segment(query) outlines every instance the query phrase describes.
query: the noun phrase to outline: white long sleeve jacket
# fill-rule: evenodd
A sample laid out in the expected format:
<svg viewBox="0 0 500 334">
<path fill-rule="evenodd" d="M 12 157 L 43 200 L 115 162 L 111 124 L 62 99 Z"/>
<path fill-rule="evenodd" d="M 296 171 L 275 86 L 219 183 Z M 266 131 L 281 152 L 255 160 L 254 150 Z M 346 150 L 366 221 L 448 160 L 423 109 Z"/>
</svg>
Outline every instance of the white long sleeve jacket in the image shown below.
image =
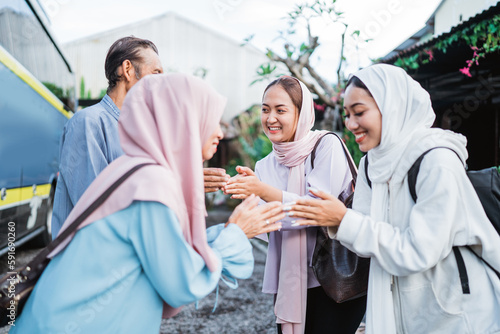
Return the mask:
<svg viewBox="0 0 500 334">
<path fill-rule="evenodd" d="M 369 288 L 367 312 L 377 312 L 377 306 L 387 296 L 392 296 L 397 333 L 425 334 L 436 333 L 500 333 L 500 279 L 474 254 L 462 247 L 461 251 L 466 265 L 470 287 L 470 294 L 463 294 L 455 257 L 452 251 L 453 246 L 469 245 L 495 269 L 500 271 L 500 237 L 490 223 L 474 190 L 455 153 L 447 149 L 437 149 L 428 153 L 422 162 L 416 183 L 417 203 L 410 196 L 407 177 L 399 182 L 389 181 L 389 193 L 388 222 L 374 221 L 370 216 L 371 190 L 367 183 L 364 168 L 360 167 L 353 208 L 349 209 L 342 221 L 335 237 L 344 245 L 362 256 L 375 258 L 372 264 L 393 276 L 392 283 L 387 288 L 393 292 L 375 291 Z M 384 334 L 384 314 L 377 314 L 379 328 L 367 328 L 367 333 Z M 370 287 L 380 277 L 370 275 Z M 359 165 L 364 166 L 364 158 Z"/>
</svg>

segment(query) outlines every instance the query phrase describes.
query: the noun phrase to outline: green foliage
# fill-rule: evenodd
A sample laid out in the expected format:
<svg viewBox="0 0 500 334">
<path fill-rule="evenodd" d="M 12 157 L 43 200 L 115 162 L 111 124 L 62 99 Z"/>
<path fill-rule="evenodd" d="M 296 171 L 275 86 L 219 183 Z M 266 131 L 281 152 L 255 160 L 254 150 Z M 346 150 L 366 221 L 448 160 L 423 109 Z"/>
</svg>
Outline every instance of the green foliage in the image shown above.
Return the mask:
<svg viewBox="0 0 500 334">
<path fill-rule="evenodd" d="M 459 70 L 465 74 L 470 75 L 468 70 L 474 64 L 478 65 L 478 60 L 486 55 L 500 50 L 500 36 L 499 32 L 500 20 L 500 15 L 495 15 L 493 18 L 487 19 L 470 26 L 458 30 L 447 37 L 436 42 L 429 49 L 421 50 L 415 54 L 400 58 L 395 61 L 394 65 L 401 67 L 406 70 L 416 70 L 423 64 L 430 63 L 433 59 L 429 57 L 429 52 L 439 51 L 445 54 L 450 47 L 465 44 L 470 46 L 474 53 L 471 59 L 466 61 L 466 68 Z"/>
<path fill-rule="evenodd" d="M 402 58 L 398 58 L 394 64 L 395 65 L 401 67 L 406 70 L 410 70 L 410 69 L 414 70 L 419 68 L 420 65 L 418 59 L 419 61 L 420 54 L 418 53 L 416 54 L 408 57 Z"/>
<path fill-rule="evenodd" d="M 236 167 L 239 166 L 243 166 L 245 165 L 243 159 L 242 159 L 238 157 L 230 160 L 227 166 L 224 167 L 225 170 L 228 175 L 233 176 L 237 175 L 239 173 L 236 171 Z"/>
<path fill-rule="evenodd" d="M 250 85 L 252 85 L 258 82 L 265 81 L 270 81 L 274 78 L 280 77 L 280 76 L 284 75 L 283 73 L 276 71 L 277 67 L 277 66 L 271 63 L 264 63 L 266 64 L 262 64 L 258 67 L 257 72 L 258 78 L 253 81 L 252 81 Z M 270 50 L 269 52 L 273 53 Z"/>
<path fill-rule="evenodd" d="M 107 93 L 107 89 L 102 89 L 99 94 L 99 99 L 102 99 Z"/>
<path fill-rule="evenodd" d="M 193 75 L 200 77 L 203 79 L 206 78 L 207 75 L 209 71 L 207 68 L 203 67 L 199 67 L 194 70 Z"/>
<path fill-rule="evenodd" d="M 81 77 L 80 86 L 80 92 L 79 97 L 82 98 L 85 96 L 85 82 L 83 77 Z"/>
<path fill-rule="evenodd" d="M 240 45 L 240 46 L 244 46 L 251 42 L 252 40 L 255 36 L 255 34 L 253 34 L 243 39 L 243 43 L 241 44 Z"/>
<path fill-rule="evenodd" d="M 265 134 L 259 133 L 252 143 L 248 143 L 246 139 L 243 136 L 238 138 L 239 141 L 243 148 L 243 151 L 255 162 L 263 158 L 269 154 L 272 150 L 272 144 Z M 251 131 L 254 132 L 256 131 Z"/>
<path fill-rule="evenodd" d="M 49 82 L 42 82 L 46 88 L 50 90 L 55 96 L 61 100 L 63 100 L 67 97 L 66 96 L 63 89 L 53 83 Z"/>
<path fill-rule="evenodd" d="M 364 153 L 359 150 L 359 146 L 355 141 L 355 137 L 348 129 L 344 127 L 343 139 L 357 167 L 358 165 L 359 167 L 359 163 L 360 159 L 364 156 Z"/>
<path fill-rule="evenodd" d="M 255 105 L 245 112 L 237 116 L 233 120 L 233 124 L 238 131 L 239 135 L 238 140 L 236 143 L 238 150 L 240 156 L 230 161 L 228 166 L 224 167 L 230 176 L 236 175 L 237 173 L 235 168 L 239 165 L 255 169 L 255 163 L 269 154 L 272 150 L 272 144 L 265 134 L 263 132 L 260 119 L 260 106 Z"/>
<path fill-rule="evenodd" d="M 278 35 L 275 39 L 283 41 L 283 57 L 270 50 L 266 54 L 270 61 L 284 63 L 288 68 L 291 75 L 300 76 L 296 73 L 301 73 L 305 65 L 309 65 L 306 59 L 314 53 L 319 44 L 317 41 L 318 37 L 311 35 L 311 21 L 325 21 L 328 25 L 340 23 L 347 27 L 343 20 L 343 12 L 336 10 L 336 0 L 314 0 L 316 1 L 296 4 L 284 19 L 287 20 L 288 28 L 283 30 L 278 31 Z M 269 64 L 264 64 L 257 69 L 257 79 L 252 82 L 251 85 L 261 81 L 267 80 L 271 77 L 279 77 L 276 73 L 271 74 L 272 70 L 275 70 L 276 66 L 269 72 Z M 306 41 L 297 41 L 296 34 L 297 30 L 302 31 L 307 29 L 308 35 Z M 243 45 L 247 44 L 255 35 L 252 35 L 244 39 Z M 359 37 L 359 31 L 354 31 L 353 36 Z M 344 46 L 344 40 L 342 37 L 342 45 L 340 49 L 343 50 Z M 346 60 L 341 54 L 341 62 Z M 289 65 L 296 64 L 297 66 Z"/>
</svg>

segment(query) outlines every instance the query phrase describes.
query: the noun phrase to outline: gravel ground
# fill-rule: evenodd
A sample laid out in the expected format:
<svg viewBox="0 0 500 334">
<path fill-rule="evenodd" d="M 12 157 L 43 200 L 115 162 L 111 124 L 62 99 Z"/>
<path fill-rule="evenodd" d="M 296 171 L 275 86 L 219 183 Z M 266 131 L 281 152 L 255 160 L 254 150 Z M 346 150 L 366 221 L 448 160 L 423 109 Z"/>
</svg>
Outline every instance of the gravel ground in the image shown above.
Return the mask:
<svg viewBox="0 0 500 334">
<path fill-rule="evenodd" d="M 200 300 L 197 311 L 194 304 L 185 307 L 181 313 L 172 319 L 163 320 L 160 333 L 191 333 L 201 334 L 224 333 L 262 333 L 267 334 L 276 333 L 275 318 L 272 311 L 273 303 L 272 296 L 261 292 L 265 258 L 265 254 L 254 246 L 255 265 L 254 273 L 250 279 L 239 281 L 239 288 L 234 290 L 227 287 L 224 283 L 220 283 L 218 304 L 216 310 L 212 313 L 215 300 L 215 291 L 201 301 Z"/>
<path fill-rule="evenodd" d="M 276 333 L 275 317 L 273 313 L 273 299 L 271 295 L 261 293 L 264 269 L 266 248 L 265 244 L 257 240 L 251 240 L 254 247 L 255 266 L 253 275 L 248 280 L 239 280 L 239 288 L 230 290 L 222 281 L 219 285 L 219 295 L 216 310 L 212 312 L 216 297 L 216 291 L 210 294 L 198 303 L 198 310 L 194 304 L 186 306 L 175 318 L 162 321 L 160 332 L 165 333 L 199 334 L 226 333 L 250 333 L 267 334 Z M 226 222 L 230 212 L 223 209 L 210 211 L 207 220 L 207 226 Z"/>
</svg>

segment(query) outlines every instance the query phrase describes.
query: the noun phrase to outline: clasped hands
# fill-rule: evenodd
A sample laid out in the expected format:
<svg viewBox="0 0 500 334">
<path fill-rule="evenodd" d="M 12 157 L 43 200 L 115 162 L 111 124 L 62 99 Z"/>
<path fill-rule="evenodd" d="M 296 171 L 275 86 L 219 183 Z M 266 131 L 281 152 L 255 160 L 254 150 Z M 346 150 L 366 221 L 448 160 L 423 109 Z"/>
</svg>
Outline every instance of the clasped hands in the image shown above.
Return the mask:
<svg viewBox="0 0 500 334">
<path fill-rule="evenodd" d="M 271 202 L 258 206 L 260 198 L 250 193 L 248 196 L 238 198 L 245 199 L 241 204 L 237 206 L 231 215 L 226 225 L 233 223 L 237 225 L 241 228 L 248 238 L 252 238 L 260 234 L 272 232 L 281 229 L 282 225 L 279 221 L 285 217 L 285 213 L 282 211 L 281 202 Z M 204 168 L 204 187 L 206 193 L 225 189 L 227 183 L 230 178 L 222 168 Z"/>
<path fill-rule="evenodd" d="M 237 166 L 235 170 L 239 173 L 228 180 L 226 184 L 223 188 L 224 194 L 230 194 L 232 199 L 244 199 L 248 197 L 253 194 L 262 197 L 262 189 L 266 185 L 260 181 L 253 171 L 247 167 Z"/>
<path fill-rule="evenodd" d="M 344 204 L 334 196 L 325 192 L 314 189 L 309 189 L 309 191 L 315 198 L 300 198 L 295 202 L 282 205 L 282 209 L 288 217 L 297 218 L 291 226 L 328 226 L 332 227 L 339 226 L 347 210 Z M 238 174 L 228 180 L 226 185 L 223 189 L 225 194 L 232 194 L 231 198 L 244 199 L 254 194 L 261 197 L 264 201 L 277 200 L 272 198 L 266 199 L 266 196 L 271 198 L 272 190 L 269 190 L 269 186 L 259 180 L 255 174 L 250 168 L 238 166 L 236 169 Z"/>
</svg>

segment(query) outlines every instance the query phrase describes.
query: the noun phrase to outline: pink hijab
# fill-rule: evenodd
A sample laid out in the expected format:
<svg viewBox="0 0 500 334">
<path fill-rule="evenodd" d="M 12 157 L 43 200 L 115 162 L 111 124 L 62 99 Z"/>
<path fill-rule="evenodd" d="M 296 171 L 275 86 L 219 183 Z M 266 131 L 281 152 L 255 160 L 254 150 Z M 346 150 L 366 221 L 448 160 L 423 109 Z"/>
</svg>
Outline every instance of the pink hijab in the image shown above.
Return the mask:
<svg viewBox="0 0 500 334">
<path fill-rule="evenodd" d="M 272 233 L 273 244 L 270 244 L 264 280 L 264 284 L 277 285 L 277 293 L 275 307 L 275 313 L 277 317 L 277 323 L 282 324 L 282 330 L 284 334 L 302 334 L 304 330 L 307 295 L 307 274 L 308 270 L 307 247 L 307 238 L 306 229 L 292 230 Z M 293 142 L 273 142 L 273 149 L 276 160 L 290 169 L 286 190 L 301 196 L 306 195 L 305 172 L 304 162 L 312 151 L 317 141 L 327 131 L 311 131 L 315 120 L 314 106 L 313 99 L 309 90 L 299 79 L 293 78 L 299 83 L 302 91 L 302 105 Z M 281 236 L 281 249 L 276 249 L 279 245 Z M 276 266 L 280 269 L 269 268 L 269 266 Z M 270 276 L 277 273 L 279 277 Z"/>
<path fill-rule="evenodd" d="M 80 228 L 129 206 L 134 200 L 161 202 L 174 211 L 180 223 L 185 239 L 202 257 L 211 271 L 217 270 L 218 259 L 207 244 L 205 218 L 206 214 L 204 197 L 202 147 L 216 129 L 222 115 L 227 100 L 201 79 L 181 74 L 168 75 L 150 75 L 140 80 L 127 94 L 119 120 L 118 127 L 121 145 L 125 154 L 111 163 L 108 167 L 103 170 L 85 192 L 68 217 L 59 233 L 66 229 L 85 209 L 119 178 L 136 165 L 151 162 L 157 164 L 141 168 L 131 176 L 95 211 L 81 224 Z M 170 317 L 179 312 L 164 304 L 164 317 Z M 50 253 L 51 258 L 61 251 L 64 245 Z"/>
</svg>

